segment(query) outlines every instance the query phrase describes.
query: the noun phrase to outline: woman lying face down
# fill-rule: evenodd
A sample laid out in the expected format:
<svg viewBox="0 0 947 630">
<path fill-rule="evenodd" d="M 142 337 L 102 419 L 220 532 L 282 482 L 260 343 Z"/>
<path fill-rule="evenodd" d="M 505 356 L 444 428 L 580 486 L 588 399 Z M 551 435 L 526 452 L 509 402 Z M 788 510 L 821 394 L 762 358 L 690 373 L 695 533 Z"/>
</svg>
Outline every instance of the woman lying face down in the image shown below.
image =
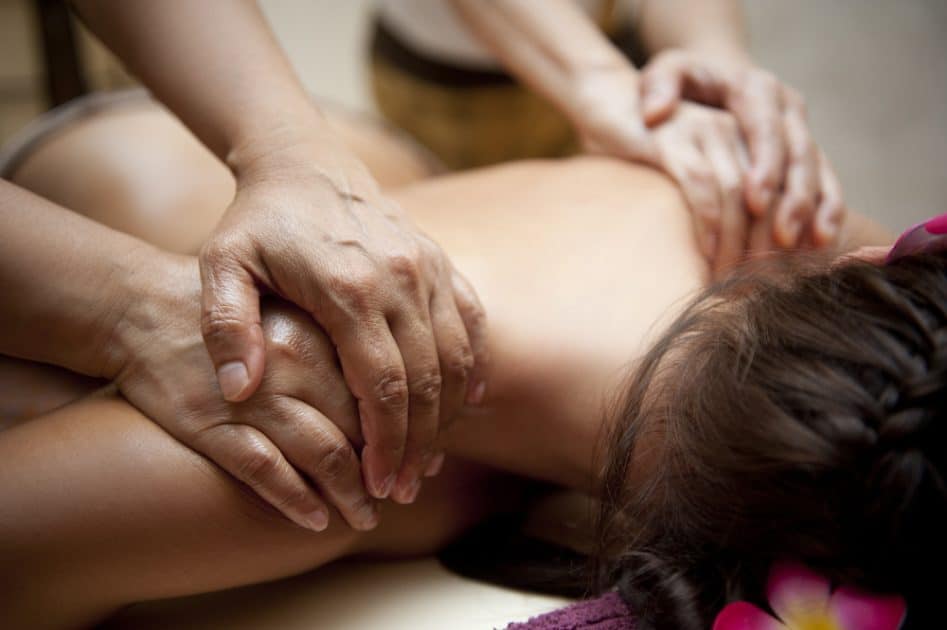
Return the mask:
<svg viewBox="0 0 947 630">
<path fill-rule="evenodd" d="M 650 338 L 680 301 L 702 285 L 707 269 L 693 245 L 688 216 L 674 187 L 648 170 L 603 160 L 583 159 L 568 162 L 519 164 L 422 183 L 392 193 L 476 284 L 490 314 L 492 373 L 484 407 L 465 410 L 439 441 L 449 456 L 442 475 L 426 482 L 413 506 L 382 505 L 374 531 L 354 531 L 333 511 L 327 531 L 317 534 L 295 526 L 253 500 L 230 477 L 181 444 L 121 398 L 88 398 L 0 433 L 0 528 L 0 599 L 11 620 L 24 623 L 41 609 L 47 626 L 86 624 L 130 602 L 209 591 L 298 573 L 350 555 L 401 555 L 434 552 L 486 515 L 516 499 L 516 487 L 482 466 L 594 492 L 603 463 L 594 456 L 607 418 L 603 412 L 629 362 L 643 361 L 610 445 L 602 535 L 604 587 L 619 583 L 638 615 L 669 627 L 705 626 L 716 605 L 745 591 L 723 585 L 754 585 L 753 565 L 765 563 L 771 550 L 832 568 L 832 530 L 818 507 L 802 513 L 796 506 L 835 501 L 826 486 L 803 483 L 828 460 L 844 471 L 857 459 L 831 458 L 833 442 L 797 427 L 809 417 L 762 396 L 786 395 L 785 354 L 805 342 L 789 334 L 805 322 L 821 334 L 832 329 L 831 312 L 819 312 L 795 287 L 827 277 L 826 296 L 849 290 L 839 273 L 892 274 L 899 266 L 872 270 L 854 264 L 826 271 L 798 269 L 799 280 L 747 271 L 689 309 L 642 360 Z M 21 184 L 66 207 L 182 254 L 190 254 L 232 196 L 232 183 L 220 167 L 162 113 L 149 110 L 102 115 L 43 145 L 17 175 Z M 350 410 L 353 400 L 333 375 L 332 347 L 307 316 L 273 301 L 263 312 L 272 372 L 261 395 Z M 173 256 L 178 306 L 196 312 L 196 265 L 186 256 Z M 811 384 L 835 405 L 860 387 L 876 387 L 857 371 L 847 380 L 822 377 Z M 863 350 L 872 328 L 841 322 L 831 340 Z M 830 345 L 808 343 L 813 374 L 839 369 Z M 900 318 L 879 287 L 877 317 Z M 841 575 L 874 585 L 872 567 Z M 339 430 L 358 443 L 358 422 L 339 422 Z M 704 358 L 717 344 L 734 352 L 714 362 Z M 724 372 L 769 357 L 774 362 L 741 372 Z M 174 344 L 157 338 L 140 352 Z M 832 476 L 841 498 L 853 490 Z M 668 598 L 690 583 L 692 595 Z M 736 421 L 781 409 L 752 423 Z M 825 296 L 823 309 L 845 303 Z M 139 143 L 105 141 L 137 136 Z M 905 279 L 928 272 L 911 267 Z M 151 149 L 144 158 L 136 146 L 144 143 Z M 878 240 L 853 238 L 852 246 Z"/>
<path fill-rule="evenodd" d="M 785 557 L 804 562 L 837 582 L 906 596 L 911 623 L 933 628 L 937 586 L 932 579 L 947 558 L 943 536 L 947 523 L 947 253 L 921 253 L 880 265 L 850 258 L 833 267 L 789 260 L 784 268 L 745 269 L 694 302 L 649 351 L 636 370 L 614 425 L 604 483 L 600 539 L 600 579 L 617 586 L 644 628 L 705 629 L 726 602 L 742 598 L 761 600 L 769 566 Z"/>
</svg>

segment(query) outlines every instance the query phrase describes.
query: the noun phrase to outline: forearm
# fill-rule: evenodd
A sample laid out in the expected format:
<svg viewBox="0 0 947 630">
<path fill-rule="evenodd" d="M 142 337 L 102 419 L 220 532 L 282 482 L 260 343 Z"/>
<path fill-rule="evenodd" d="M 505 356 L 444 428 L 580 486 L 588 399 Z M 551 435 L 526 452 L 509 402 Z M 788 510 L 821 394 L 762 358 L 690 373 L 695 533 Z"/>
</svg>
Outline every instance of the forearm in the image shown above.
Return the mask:
<svg viewBox="0 0 947 630">
<path fill-rule="evenodd" d="M 73 0 L 83 20 L 125 63 L 215 154 L 235 170 L 265 154 L 298 144 L 325 147 L 327 161 L 340 151 L 322 116 L 311 102 L 255 3 L 248 0 L 203 0 L 199 2 L 128 2 L 120 0 Z"/>
<path fill-rule="evenodd" d="M 416 504 L 407 507 L 385 503 L 377 530 L 357 533 L 334 515 L 326 532 L 315 533 L 293 525 L 218 468 L 177 441 L 127 403 L 117 398 L 93 397 L 0 434 L 0 461 L 5 462 L 0 484 L 0 608 L 11 627 L 75 627 L 91 625 L 118 608 L 134 602 L 194 594 L 265 581 L 310 570 L 344 556 L 354 554 L 413 555 L 431 553 L 488 513 L 504 494 L 509 500 L 515 486 L 505 483 L 501 494 L 488 487 L 485 473 L 453 461 L 438 478 L 427 482 Z"/>
<path fill-rule="evenodd" d="M 515 76 L 565 111 L 575 106 L 573 97 L 577 81 L 587 74 L 602 71 L 612 72 L 617 68 L 633 71 L 633 67 L 581 10 L 568 0 L 549 0 L 542 2 L 542 10 L 537 10 L 536 3 L 525 0 L 452 0 L 455 9 L 483 43 Z"/>
<path fill-rule="evenodd" d="M 317 567 L 346 553 L 360 536 L 337 519 L 327 531 L 317 535 L 295 526 L 267 508 L 215 466 L 175 440 L 123 400 L 94 397 L 0 434 L 0 453 L 5 465 L 0 485 L 0 607 L 12 627 L 86 627 L 122 606 L 138 601 L 192 594 L 272 579 Z"/>
<path fill-rule="evenodd" d="M 647 50 L 653 54 L 669 48 L 680 48 L 724 58 L 734 62 L 745 63 L 748 59 L 747 38 L 742 7 L 740 0 L 644 0 L 639 8 L 637 29 Z"/>
<path fill-rule="evenodd" d="M 73 371 L 96 377 L 111 377 L 120 361 L 113 336 L 129 305 L 136 287 L 144 283 L 146 271 L 140 263 L 151 249 L 147 244 L 84 218 L 4 181 L 0 181 L 0 231 L 3 235 L 3 245 L 0 249 L 0 292 L 4 297 L 0 315 L 0 353 L 35 361 L 63 366 Z"/>
</svg>

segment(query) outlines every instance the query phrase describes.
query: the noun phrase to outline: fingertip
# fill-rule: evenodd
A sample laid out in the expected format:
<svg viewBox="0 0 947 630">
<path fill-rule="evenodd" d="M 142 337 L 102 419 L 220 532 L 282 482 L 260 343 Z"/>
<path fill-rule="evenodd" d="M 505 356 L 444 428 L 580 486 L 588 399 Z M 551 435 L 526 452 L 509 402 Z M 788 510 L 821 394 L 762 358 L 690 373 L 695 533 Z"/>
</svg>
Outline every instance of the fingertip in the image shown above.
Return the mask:
<svg viewBox="0 0 947 630">
<path fill-rule="evenodd" d="M 476 377 L 469 383 L 466 395 L 465 402 L 468 405 L 476 406 L 482 404 L 485 397 L 486 389 L 486 381 L 480 377 Z"/>
<path fill-rule="evenodd" d="M 674 95 L 665 91 L 654 91 L 646 94 L 642 102 L 642 114 L 643 120 L 646 126 L 651 127 L 657 126 L 670 118 L 674 111 L 677 103 Z"/>
<path fill-rule="evenodd" d="M 841 231 L 841 224 L 844 214 L 844 210 L 833 208 L 823 208 L 821 208 L 814 224 L 813 235 L 818 247 L 825 247 L 834 244 L 837 240 Z"/>
<path fill-rule="evenodd" d="M 217 370 L 217 377 L 219 386 L 224 399 L 231 402 L 239 402 L 245 400 L 251 394 L 250 387 L 251 382 L 247 366 L 241 361 L 230 361 L 221 365 Z"/>
<path fill-rule="evenodd" d="M 327 511 L 323 508 L 318 508 L 303 516 L 304 522 L 306 527 L 317 532 L 321 532 L 328 528 L 329 520 L 329 516 Z"/>
<path fill-rule="evenodd" d="M 374 493 L 375 498 L 380 499 L 387 499 L 391 494 L 394 488 L 396 480 L 396 473 L 391 473 L 384 478 L 380 483 L 376 484 L 376 489 Z"/>
<path fill-rule="evenodd" d="M 768 213 L 774 202 L 775 198 L 775 190 L 765 181 L 765 177 L 758 174 L 751 174 L 746 184 L 746 191 L 745 200 L 748 208 L 754 216 L 760 217 L 764 216 Z"/>
<path fill-rule="evenodd" d="M 350 519 L 350 525 L 355 529 L 361 531 L 370 531 L 376 528 L 379 523 L 379 509 L 378 504 L 375 500 L 365 497 L 357 502 L 352 511 L 356 515 L 353 523 Z"/>
<path fill-rule="evenodd" d="M 388 499 L 395 484 L 397 473 L 391 470 L 369 442 L 362 450 L 361 457 L 366 489 L 371 497 L 380 500 Z"/>
<path fill-rule="evenodd" d="M 798 243 L 802 232 L 802 226 L 801 222 L 795 219 L 784 220 L 777 222 L 777 228 L 775 236 L 780 247 L 787 249 L 795 247 Z"/>
<path fill-rule="evenodd" d="M 404 505 L 412 504 L 416 499 L 420 491 L 422 480 L 417 478 L 410 481 L 400 482 L 391 496 L 392 500 L 399 504 Z"/>
<path fill-rule="evenodd" d="M 437 476 L 440 472 L 442 470 L 445 459 L 445 453 L 441 452 L 434 455 L 428 463 L 424 472 L 424 476 L 429 478 Z"/>
</svg>

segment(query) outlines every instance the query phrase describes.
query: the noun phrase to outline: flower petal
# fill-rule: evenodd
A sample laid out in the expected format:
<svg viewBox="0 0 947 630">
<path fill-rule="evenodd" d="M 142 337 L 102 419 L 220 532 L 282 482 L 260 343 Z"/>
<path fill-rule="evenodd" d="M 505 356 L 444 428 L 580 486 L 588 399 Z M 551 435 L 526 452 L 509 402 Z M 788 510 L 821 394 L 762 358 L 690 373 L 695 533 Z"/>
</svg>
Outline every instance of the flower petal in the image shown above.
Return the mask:
<svg viewBox="0 0 947 630">
<path fill-rule="evenodd" d="M 809 618 L 827 609 L 831 591 L 829 581 L 799 563 L 781 562 L 776 564 L 771 568 L 767 589 L 767 598 L 773 610 L 786 625 L 792 627 L 796 620 Z"/>
<path fill-rule="evenodd" d="M 881 595 L 871 594 L 848 587 L 841 587 L 832 594 L 829 605 L 832 617 L 836 620 L 842 630 L 897 630 L 903 622 L 906 612 L 906 605 L 904 599 L 897 595 Z"/>
<path fill-rule="evenodd" d="M 713 626 L 713 630 L 786 630 L 785 626 L 768 614 L 754 605 L 747 602 L 738 601 L 727 605 L 717 616 Z"/>
</svg>

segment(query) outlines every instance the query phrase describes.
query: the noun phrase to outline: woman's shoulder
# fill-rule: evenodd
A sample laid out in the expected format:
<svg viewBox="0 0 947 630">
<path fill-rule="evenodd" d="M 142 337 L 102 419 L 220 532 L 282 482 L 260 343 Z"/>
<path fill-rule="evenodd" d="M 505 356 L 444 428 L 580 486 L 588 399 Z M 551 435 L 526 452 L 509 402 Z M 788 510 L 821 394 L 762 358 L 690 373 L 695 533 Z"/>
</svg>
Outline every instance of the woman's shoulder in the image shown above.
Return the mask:
<svg viewBox="0 0 947 630">
<path fill-rule="evenodd" d="M 542 190 L 554 189 L 558 192 L 566 191 L 586 195 L 591 192 L 626 191 L 632 185 L 638 194 L 665 195 L 680 203 L 683 201 L 673 181 L 659 171 L 648 166 L 604 156 L 588 155 L 579 155 L 568 158 L 521 160 L 449 174 L 421 182 L 410 188 L 465 186 L 487 182 L 494 186 L 511 185 L 520 191 L 526 184 L 531 188 L 542 184 Z"/>
<path fill-rule="evenodd" d="M 464 213 L 469 213 L 480 220 L 495 219 L 509 220 L 511 213 L 520 218 L 543 219 L 546 225 L 564 225 L 576 220 L 600 222 L 607 221 L 631 227 L 646 218 L 653 228 L 661 228 L 660 224 L 676 230 L 689 221 L 684 200 L 675 184 L 662 173 L 646 166 L 600 156 L 578 156 L 573 158 L 517 161 L 433 178 L 396 191 L 394 195 L 422 222 L 440 223 L 443 219 L 437 216 L 448 206 L 451 210 L 451 221 L 462 222 Z"/>
</svg>

